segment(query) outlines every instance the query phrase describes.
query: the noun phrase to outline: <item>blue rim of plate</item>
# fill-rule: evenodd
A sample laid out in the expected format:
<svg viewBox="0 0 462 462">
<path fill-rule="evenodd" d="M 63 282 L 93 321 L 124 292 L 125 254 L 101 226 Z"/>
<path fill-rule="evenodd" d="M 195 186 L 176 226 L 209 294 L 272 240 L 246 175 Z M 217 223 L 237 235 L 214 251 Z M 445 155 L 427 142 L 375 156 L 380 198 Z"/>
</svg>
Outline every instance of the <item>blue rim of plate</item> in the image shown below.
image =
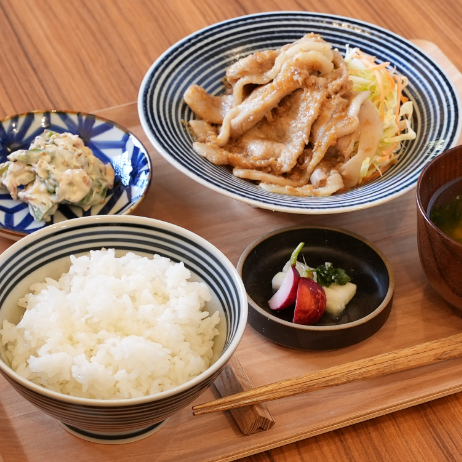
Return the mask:
<svg viewBox="0 0 462 462">
<path fill-rule="evenodd" d="M 0 121 L 0 162 L 4 162 L 8 154 L 18 149 L 27 149 L 36 136 L 42 134 L 45 128 L 59 132 L 69 132 L 79 135 L 96 156 L 105 163 L 110 162 L 115 172 L 115 183 L 113 188 L 109 190 L 104 203 L 96 205 L 85 211 L 79 207 L 61 204 L 53 217 L 46 223 L 34 221 L 28 210 L 27 204 L 21 201 L 14 201 L 6 190 L 0 190 L 0 234 L 11 239 L 18 239 L 51 224 L 85 216 L 100 215 L 122 215 L 131 214 L 143 199 L 150 185 L 152 173 L 151 161 L 147 150 L 133 134 L 118 124 L 102 117 L 82 112 L 55 110 L 39 110 L 6 117 Z"/>
<path fill-rule="evenodd" d="M 415 187 L 420 172 L 430 160 L 456 143 L 461 129 L 459 96 L 447 75 L 428 55 L 411 42 L 392 32 L 372 24 L 346 17 L 310 12 L 272 12 L 239 17 L 212 25 L 188 36 L 171 47 L 156 60 L 146 74 L 140 88 L 138 100 L 138 110 L 142 126 L 150 141 L 158 152 L 177 169 L 201 184 L 227 196 L 261 208 L 284 212 L 303 214 L 319 214 L 338 213 L 362 209 L 378 205 L 398 197 Z M 192 150 L 192 139 L 183 122 L 193 118 L 192 112 L 181 97 L 190 84 L 199 84 L 212 94 L 218 94 L 224 89 L 221 82 L 227 67 L 241 57 L 260 50 L 280 47 L 297 39 L 309 32 L 317 33 L 343 53 L 347 44 L 377 57 L 378 62 L 390 61 L 398 71 L 410 79 L 404 94 L 414 102 L 413 128 L 417 131 L 417 139 L 404 145 L 400 161 L 380 177 L 345 193 L 324 198 L 303 198 L 267 192 L 253 183 L 233 176 L 227 167 L 215 166 Z"/>
</svg>

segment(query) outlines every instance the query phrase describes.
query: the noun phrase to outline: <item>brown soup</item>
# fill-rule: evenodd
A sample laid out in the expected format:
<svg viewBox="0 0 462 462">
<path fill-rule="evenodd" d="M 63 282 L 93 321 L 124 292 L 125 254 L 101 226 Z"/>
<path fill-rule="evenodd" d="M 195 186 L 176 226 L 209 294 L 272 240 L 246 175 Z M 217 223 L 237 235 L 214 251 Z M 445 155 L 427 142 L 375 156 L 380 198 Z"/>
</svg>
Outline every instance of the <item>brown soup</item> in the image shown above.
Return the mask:
<svg viewBox="0 0 462 462">
<path fill-rule="evenodd" d="M 462 244 L 462 176 L 445 184 L 436 191 L 430 200 L 427 212 L 432 222 L 448 236 L 458 242 Z"/>
</svg>

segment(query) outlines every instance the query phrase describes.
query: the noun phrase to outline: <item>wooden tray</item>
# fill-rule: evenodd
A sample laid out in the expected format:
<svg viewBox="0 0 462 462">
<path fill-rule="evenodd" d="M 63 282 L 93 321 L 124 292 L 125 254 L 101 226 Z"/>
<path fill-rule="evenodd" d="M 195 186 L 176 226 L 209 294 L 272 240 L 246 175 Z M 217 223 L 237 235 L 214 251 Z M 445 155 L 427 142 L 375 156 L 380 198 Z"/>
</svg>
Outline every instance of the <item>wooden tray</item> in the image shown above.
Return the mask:
<svg viewBox="0 0 462 462">
<path fill-rule="evenodd" d="M 98 112 L 103 116 L 118 122 L 140 137 L 152 154 L 154 172 L 152 185 L 147 197 L 137 210 L 137 214 L 164 220 L 192 230 L 207 239 L 219 248 L 236 264 L 241 253 L 258 236 L 280 227 L 298 224 L 325 225 L 345 228 L 362 235 L 380 247 L 392 264 L 396 278 L 396 290 L 392 314 L 382 329 L 373 337 L 355 346 L 332 352 L 306 352 L 293 350 L 273 344 L 248 327 L 236 354 L 254 386 L 433 340 L 462 332 L 462 319 L 429 287 L 419 263 L 416 242 L 416 224 L 415 195 L 413 191 L 394 201 L 368 210 L 328 216 L 298 216 L 257 209 L 215 193 L 191 180 L 173 168 L 152 149 L 141 129 L 135 103 Z M 165 462 L 170 461 L 194 462 L 229 461 L 365 420 L 457 392 L 462 390 L 461 359 L 379 378 L 267 403 L 276 423 L 271 430 L 250 436 L 242 435 L 228 412 L 193 417 L 190 409 L 186 409 L 171 418 L 159 432 L 141 441 L 123 446 L 107 446 L 87 442 L 70 435 L 53 419 L 44 414 L 22 398 L 0 376 L 0 462 L 28 461 L 33 462 L 79 460 L 103 462 L 128 460 Z M 414 41 L 441 64 L 462 94 L 462 76 L 436 46 L 428 41 Z M 199 398 L 196 403 L 208 401 L 219 396 L 213 387 Z M 0 238 L 0 252 L 9 247 L 10 241 Z"/>
</svg>

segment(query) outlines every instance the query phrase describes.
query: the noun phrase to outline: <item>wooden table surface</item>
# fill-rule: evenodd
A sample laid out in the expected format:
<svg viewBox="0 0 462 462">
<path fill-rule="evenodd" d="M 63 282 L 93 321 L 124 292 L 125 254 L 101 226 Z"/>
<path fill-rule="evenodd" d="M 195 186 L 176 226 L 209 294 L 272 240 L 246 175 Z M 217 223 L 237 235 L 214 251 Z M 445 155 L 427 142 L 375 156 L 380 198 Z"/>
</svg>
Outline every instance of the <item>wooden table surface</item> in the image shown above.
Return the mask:
<svg viewBox="0 0 462 462">
<path fill-rule="evenodd" d="M 135 101 L 142 78 L 153 61 L 167 48 L 188 34 L 219 21 L 250 13 L 279 10 L 316 11 L 353 17 L 379 25 L 410 39 L 424 39 L 434 42 L 458 68 L 462 70 L 462 35 L 459 28 L 462 11 L 462 2 L 455 0 L 440 2 L 432 0 L 407 1 L 338 0 L 323 2 L 315 0 L 90 0 L 0 0 L 0 117 L 37 109 L 69 109 L 91 112 Z M 424 404 L 242 459 L 241 462 L 290 462 L 327 460 L 370 461 L 407 460 L 462 460 L 462 392 Z M 20 462 L 20 455 L 5 457 L 0 444 L 0 462 Z M 1 241 L 0 251 L 8 244 Z"/>
</svg>

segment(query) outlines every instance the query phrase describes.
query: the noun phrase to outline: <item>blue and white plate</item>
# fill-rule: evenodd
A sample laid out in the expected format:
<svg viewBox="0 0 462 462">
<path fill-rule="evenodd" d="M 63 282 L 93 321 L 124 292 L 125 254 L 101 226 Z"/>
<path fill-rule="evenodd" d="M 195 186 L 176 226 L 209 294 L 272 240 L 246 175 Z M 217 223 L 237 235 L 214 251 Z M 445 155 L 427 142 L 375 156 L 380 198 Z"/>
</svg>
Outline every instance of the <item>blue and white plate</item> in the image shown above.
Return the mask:
<svg viewBox="0 0 462 462">
<path fill-rule="evenodd" d="M 35 111 L 6 118 L 0 122 L 0 162 L 5 162 L 9 154 L 19 149 L 27 149 L 36 137 L 48 129 L 58 132 L 68 132 L 79 135 L 84 142 L 103 163 L 111 163 L 115 173 L 114 189 L 109 190 L 104 204 L 93 205 L 87 212 L 77 206 L 61 205 L 48 223 L 36 222 L 29 212 L 28 205 L 24 202 L 13 200 L 7 190 L 0 190 L 0 235 L 16 240 L 45 226 L 78 217 L 96 215 L 123 215 L 132 213 L 144 197 L 151 181 L 151 163 L 147 151 L 138 139 L 132 134 L 113 122 L 90 114 L 67 111 Z"/>
<path fill-rule="evenodd" d="M 400 196 L 414 187 L 420 172 L 428 161 L 457 142 L 460 130 L 460 106 L 457 93 L 447 76 L 428 56 L 412 43 L 391 32 L 371 24 L 349 18 L 318 13 L 300 12 L 275 12 L 237 18 L 214 25 L 190 35 L 170 48 L 154 63 L 145 76 L 139 92 L 138 109 L 143 128 L 154 147 L 175 167 L 198 182 L 216 191 L 254 206 L 277 211 L 306 214 L 340 213 L 375 206 Z M 218 94 L 224 90 L 222 83 L 226 68 L 240 58 L 257 51 L 278 48 L 299 38 L 310 31 L 319 34 L 343 54 L 346 46 L 359 47 L 368 54 L 376 56 L 379 62 L 389 61 L 402 74 L 408 77 L 409 85 L 404 92 L 415 104 L 413 127 L 417 134 L 417 139 L 406 144 L 400 162 L 379 178 L 343 194 L 319 198 L 306 198 L 287 196 L 267 192 L 253 183 L 233 176 L 227 168 L 214 165 L 194 152 L 192 148 L 192 138 L 181 122 L 195 117 L 182 98 L 189 85 L 197 84 L 205 88 L 209 93 Z"/>
</svg>

